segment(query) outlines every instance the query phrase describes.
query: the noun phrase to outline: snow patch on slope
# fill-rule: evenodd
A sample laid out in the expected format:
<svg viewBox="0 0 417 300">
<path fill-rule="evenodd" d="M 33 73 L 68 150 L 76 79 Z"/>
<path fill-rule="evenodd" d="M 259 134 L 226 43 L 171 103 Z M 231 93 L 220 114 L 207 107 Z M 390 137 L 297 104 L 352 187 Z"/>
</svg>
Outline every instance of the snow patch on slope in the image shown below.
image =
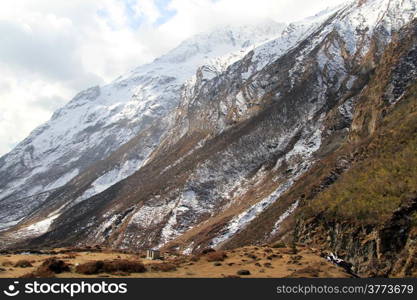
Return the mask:
<svg viewBox="0 0 417 300">
<path fill-rule="evenodd" d="M 276 201 L 292 184 L 292 182 L 288 182 L 281 186 L 276 190 L 269 196 L 256 204 L 247 210 L 243 212 L 231 220 L 221 234 L 215 238 L 211 241 L 210 246 L 215 247 L 219 246 L 222 243 L 229 239 L 235 234 L 242 229 L 253 220 L 268 207 Z"/>
<path fill-rule="evenodd" d="M 64 185 L 68 182 L 70 181 L 79 174 L 79 170 L 77 169 L 75 169 L 61 177 L 50 185 L 46 186 L 45 190 L 52 190 Z"/>
<path fill-rule="evenodd" d="M 140 160 L 129 160 L 124 163 L 121 168 L 116 168 L 110 171 L 99 177 L 92 183 L 90 188 L 85 191 L 81 196 L 74 201 L 74 204 L 81 202 L 93 196 L 102 192 L 113 185 L 122 180 L 128 177 L 138 170 L 142 164 Z"/>
<path fill-rule="evenodd" d="M 53 214 L 44 219 L 29 226 L 17 232 L 16 235 L 19 238 L 34 237 L 39 236 L 47 232 L 48 232 L 49 229 L 54 220 L 59 217 L 60 214 Z"/>
<path fill-rule="evenodd" d="M 270 235 L 272 236 L 275 235 L 278 231 L 282 222 L 292 214 L 298 206 L 299 205 L 299 201 L 298 200 L 292 204 L 278 219 L 274 225 Z"/>
<path fill-rule="evenodd" d="M 314 162 L 311 158 L 313 153 L 319 149 L 321 144 L 321 126 L 319 126 L 311 135 L 306 138 L 301 138 L 295 145 L 292 150 L 285 155 L 285 157 L 278 160 L 276 167 L 277 169 L 284 160 L 288 162 L 295 159 L 302 159 L 301 163 L 295 166 L 295 170 L 292 171 L 293 175 L 277 188 L 272 194 L 267 197 L 232 219 L 226 226 L 218 236 L 211 241 L 210 246 L 214 247 L 218 247 L 232 237 L 238 232 L 246 227 L 248 224 L 279 199 L 279 197 L 289 189 L 301 175 L 305 173 Z"/>
<path fill-rule="evenodd" d="M 194 224 L 192 220 L 188 223 L 184 224 L 184 220 L 183 216 L 197 211 L 199 215 L 206 213 L 211 213 L 210 205 L 208 206 L 200 202 L 198 198 L 196 193 L 191 190 L 185 190 L 182 194 L 178 202 L 175 207 L 171 212 L 168 221 L 162 230 L 160 238 L 160 243 L 156 248 L 160 248 L 168 242 L 174 239 L 186 231 L 192 229 Z"/>
</svg>

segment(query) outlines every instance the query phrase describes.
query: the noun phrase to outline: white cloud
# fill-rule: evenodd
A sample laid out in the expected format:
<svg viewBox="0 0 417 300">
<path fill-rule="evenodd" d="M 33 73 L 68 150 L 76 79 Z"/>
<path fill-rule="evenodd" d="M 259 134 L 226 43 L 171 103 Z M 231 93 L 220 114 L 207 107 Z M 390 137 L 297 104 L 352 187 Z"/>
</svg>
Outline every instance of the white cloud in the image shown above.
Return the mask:
<svg viewBox="0 0 417 300">
<path fill-rule="evenodd" d="M 322 9 L 346 1 L 340 0 L 180 0 L 76 0 L 67 1 L 45 0 L 3 0 L 1 4 L 0 19 L 0 155 L 6 153 L 17 143 L 24 138 L 37 126 L 48 119 L 55 109 L 69 101 L 74 94 L 81 90 L 97 84 L 103 84 L 141 64 L 148 62 L 164 53 L 189 36 L 223 24 L 238 24 L 268 18 L 283 22 L 288 22 L 308 16 Z"/>
<path fill-rule="evenodd" d="M 140 0 L 142 1 L 137 1 L 132 4 L 132 9 L 134 10 L 135 16 L 135 17 L 140 18 L 144 18 L 150 23 L 154 23 L 161 17 L 161 13 L 154 0 Z"/>
</svg>

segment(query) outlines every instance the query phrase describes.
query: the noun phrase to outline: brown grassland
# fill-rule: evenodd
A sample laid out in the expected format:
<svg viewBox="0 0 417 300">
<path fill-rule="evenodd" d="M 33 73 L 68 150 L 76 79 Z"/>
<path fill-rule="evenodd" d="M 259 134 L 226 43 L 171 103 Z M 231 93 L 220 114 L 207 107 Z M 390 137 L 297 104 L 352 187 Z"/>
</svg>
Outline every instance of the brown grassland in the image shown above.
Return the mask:
<svg viewBox="0 0 417 300">
<path fill-rule="evenodd" d="M 319 251 L 302 246 L 298 246 L 296 255 L 293 248 L 288 248 L 283 245 L 278 248 L 274 248 L 270 246 L 251 246 L 225 251 L 218 251 L 195 255 L 164 254 L 162 260 L 147 260 L 142 253 L 122 253 L 104 250 L 98 251 L 86 251 L 68 252 L 68 249 L 56 249 L 53 254 L 4 254 L 0 256 L 0 278 L 37 277 L 78 278 L 111 277 L 160 278 L 235 278 L 239 277 L 250 278 L 309 277 L 351 277 L 344 270 L 321 257 Z"/>
</svg>

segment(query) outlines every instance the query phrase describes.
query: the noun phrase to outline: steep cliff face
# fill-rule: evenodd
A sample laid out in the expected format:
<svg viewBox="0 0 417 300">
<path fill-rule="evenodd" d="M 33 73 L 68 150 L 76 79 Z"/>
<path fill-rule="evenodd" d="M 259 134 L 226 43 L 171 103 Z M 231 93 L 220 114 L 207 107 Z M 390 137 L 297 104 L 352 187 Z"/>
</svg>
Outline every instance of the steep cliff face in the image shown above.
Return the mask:
<svg viewBox="0 0 417 300">
<path fill-rule="evenodd" d="M 356 155 L 356 160 L 340 176 L 332 185 L 326 187 L 319 193 L 304 201 L 297 217 L 296 238 L 303 242 L 318 245 L 322 248 L 328 249 L 353 264 L 357 273 L 366 276 L 416 276 L 417 198 L 416 190 L 417 184 L 415 176 L 417 170 L 416 153 L 417 146 L 416 133 L 416 80 L 394 107 L 384 105 L 386 110 L 374 132 L 367 140 L 361 140 L 361 153 L 350 152 L 351 155 Z"/>
<path fill-rule="evenodd" d="M 416 45 L 417 22 L 413 22 L 400 33 L 384 54 L 367 89 L 363 95 L 363 104 L 356 109 L 350 141 L 363 148 L 362 153 L 357 155 L 357 161 L 331 186 L 305 203 L 301 210 L 299 239 L 309 242 L 317 238 L 310 232 L 318 232 L 327 238 L 324 242 L 326 248 L 331 249 L 354 264 L 358 272 L 365 275 L 384 276 L 392 275 L 401 276 L 416 276 L 417 190 L 416 174 L 417 170 L 416 110 L 417 106 L 417 58 Z M 317 216 L 307 221 L 305 216 Z"/>
<path fill-rule="evenodd" d="M 416 197 L 416 123 L 417 88 L 416 83 L 416 24 L 414 20 L 396 35 L 375 64 L 375 70 L 370 74 L 369 81 L 359 95 L 352 119 L 348 136 L 338 149 L 315 164 L 294 187 L 275 204 L 261 215 L 242 232 L 229 242 L 228 247 L 233 247 L 240 244 L 283 239 L 290 243 L 296 241 L 331 251 L 354 265 L 354 271 L 363 276 L 416 276 L 416 218 L 417 214 Z M 298 211 L 290 218 L 285 212 L 291 203 L 298 203 Z M 264 232 L 270 232 L 273 227 L 272 234 L 265 237 Z"/>
<path fill-rule="evenodd" d="M 170 54 L 156 61 L 154 65 L 142 67 L 115 82 L 121 84 L 137 76 L 143 80 L 159 72 L 178 71 L 178 65 L 192 57 L 214 52 L 218 58 L 202 66 L 199 59 L 189 70 L 190 77 L 160 77 L 143 85 L 131 84 L 146 96 L 139 102 L 159 106 L 162 98 L 176 99 L 166 112 L 148 117 L 135 109 L 130 122 L 142 122 L 140 129 L 134 130 L 124 145 L 115 149 L 109 148 L 106 160 L 94 160 L 70 181 L 39 196 L 38 207 L 27 211 L 20 223 L 2 233 L 2 238 L 9 245 L 34 247 L 100 244 L 115 248 L 140 249 L 149 247 L 172 248 L 188 253 L 208 247 L 227 248 L 249 244 L 269 242 L 278 239 L 291 240 L 296 239 L 330 249 L 354 262 L 360 272 L 369 272 L 364 252 L 378 258 L 380 250 L 346 244 L 347 240 L 367 242 L 365 237 L 385 223 L 380 236 L 387 237 L 407 227 L 407 238 L 398 235 L 398 248 L 388 250 L 395 254 L 404 249 L 413 249 L 414 201 L 403 207 L 403 199 L 391 199 L 386 209 L 378 210 L 379 202 L 367 201 L 374 196 L 369 189 L 366 204 L 333 194 L 350 190 L 359 200 L 361 193 L 359 187 L 352 192 L 344 176 L 356 169 L 360 171 L 382 158 L 370 150 L 379 147 L 379 137 L 398 127 L 398 134 L 392 138 L 403 137 L 407 144 L 412 139 L 413 97 L 416 72 L 415 53 L 415 21 L 417 6 L 413 0 L 354 1 L 300 22 L 266 31 L 263 37 L 275 37 L 252 48 L 231 38 L 228 33 L 202 37 L 184 44 Z M 345 214 L 338 221 L 330 218 L 339 212 L 335 207 L 348 214 L 350 207 L 357 207 L 363 215 L 384 214 L 385 219 L 377 224 L 354 225 Z M 217 42 L 234 40 L 227 47 L 244 49 L 220 57 L 205 43 L 207 37 Z M 395 153 L 400 148 L 384 144 L 385 153 Z M 243 41 L 248 39 L 245 28 L 238 37 Z M 378 249 L 390 244 L 380 237 Z M 85 93 L 91 95 L 101 90 L 96 88 Z M 331 237 L 322 241 L 319 237 L 325 233 Z M 11 201 L 3 200 L 0 204 L 9 207 Z M 404 215 L 408 215 L 406 224 L 401 223 Z M 407 172 L 406 179 L 413 182 Z M 413 188 L 406 184 L 400 188 Z"/>
</svg>

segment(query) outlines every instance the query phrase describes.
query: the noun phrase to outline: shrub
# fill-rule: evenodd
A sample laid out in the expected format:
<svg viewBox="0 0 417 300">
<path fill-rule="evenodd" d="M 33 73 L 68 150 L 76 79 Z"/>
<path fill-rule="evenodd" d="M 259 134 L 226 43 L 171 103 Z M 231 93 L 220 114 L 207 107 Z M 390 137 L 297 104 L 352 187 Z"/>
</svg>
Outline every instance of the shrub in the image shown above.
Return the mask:
<svg viewBox="0 0 417 300">
<path fill-rule="evenodd" d="M 201 253 L 205 255 L 206 254 L 217 251 L 211 248 L 206 248 L 208 249 L 204 249 Z"/>
<path fill-rule="evenodd" d="M 33 266 L 30 261 L 26 260 L 20 260 L 16 262 L 14 266 L 15 267 L 26 268 L 31 267 Z"/>
<path fill-rule="evenodd" d="M 132 273 L 142 273 L 146 271 L 145 267 L 142 263 L 134 261 L 124 260 L 115 260 L 113 261 L 104 261 L 103 270 L 104 272 L 109 273 L 121 272 Z"/>
<path fill-rule="evenodd" d="M 200 259 L 201 258 L 200 255 L 195 255 L 191 257 L 190 260 L 190 261 L 194 262 L 198 262 Z"/>
<path fill-rule="evenodd" d="M 89 275 L 103 273 L 109 273 L 113 274 L 122 273 L 141 273 L 146 272 L 146 268 L 142 263 L 134 261 L 124 260 L 114 260 L 112 261 L 94 261 L 81 264 L 76 267 L 76 271 L 77 273 Z"/>
<path fill-rule="evenodd" d="M 47 271 L 48 270 L 56 274 L 59 274 L 65 272 L 70 272 L 70 268 L 64 261 L 56 259 L 57 258 L 48 258 L 48 259 L 44 261 L 40 267 L 39 266 L 38 270 L 43 270 Z"/>
<path fill-rule="evenodd" d="M 74 270 L 78 273 L 87 275 L 98 274 L 102 269 L 104 265 L 104 262 L 102 261 L 93 261 L 91 262 L 87 262 L 83 264 L 76 266 L 76 270 Z"/>
<path fill-rule="evenodd" d="M 57 274 L 65 272 L 69 272 L 70 270 L 69 266 L 63 261 L 55 258 L 49 258 L 43 262 L 36 270 L 30 273 L 24 275 L 20 278 L 54 278 L 56 273 Z"/>
<path fill-rule="evenodd" d="M 12 262 L 7 260 L 8 261 L 4 261 L 2 264 L 2 266 L 7 267 L 13 266 L 13 263 Z"/>
<path fill-rule="evenodd" d="M 55 274 L 52 272 L 48 270 L 36 270 L 36 271 L 23 275 L 19 278 L 55 278 Z"/>
<path fill-rule="evenodd" d="M 238 272 L 237 270 L 237 275 L 242 275 L 240 276 L 245 275 L 250 275 L 251 274 L 249 270 L 239 270 Z"/>
<path fill-rule="evenodd" d="M 212 262 L 224 261 L 225 258 L 227 258 L 227 256 L 225 252 L 223 251 L 214 251 L 216 252 L 212 252 L 208 254 L 207 255 L 207 261 Z"/>
<path fill-rule="evenodd" d="M 152 271 L 159 272 L 165 272 L 176 271 L 177 268 L 176 265 L 169 263 L 157 263 L 153 264 L 149 264 L 148 266 Z"/>
<path fill-rule="evenodd" d="M 320 270 L 316 268 L 309 266 L 295 271 L 293 272 L 288 276 L 286 277 L 291 278 L 315 278 L 320 277 Z"/>
<path fill-rule="evenodd" d="M 286 244 L 282 241 L 280 241 L 276 242 L 276 243 L 272 245 L 272 248 L 286 248 Z"/>
</svg>

